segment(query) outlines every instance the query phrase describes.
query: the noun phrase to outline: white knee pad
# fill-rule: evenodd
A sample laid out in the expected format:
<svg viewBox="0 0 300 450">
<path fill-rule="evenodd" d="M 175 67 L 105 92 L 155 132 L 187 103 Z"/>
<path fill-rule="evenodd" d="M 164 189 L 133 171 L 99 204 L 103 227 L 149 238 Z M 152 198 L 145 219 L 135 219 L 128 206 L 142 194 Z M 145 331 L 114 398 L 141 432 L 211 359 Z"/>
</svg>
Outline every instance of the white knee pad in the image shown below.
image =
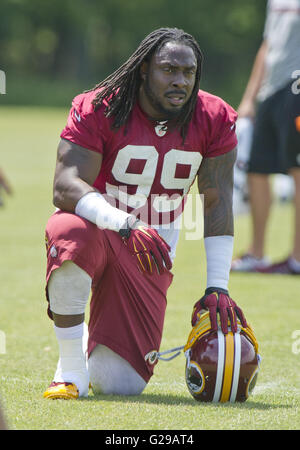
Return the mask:
<svg viewBox="0 0 300 450">
<path fill-rule="evenodd" d="M 87 273 L 74 263 L 71 261 L 64 261 L 61 267 L 53 271 L 48 283 L 48 292 L 51 311 L 57 314 L 64 315 L 74 315 L 81 314 L 85 312 L 86 305 L 89 298 L 91 287 L 91 278 Z"/>
<path fill-rule="evenodd" d="M 93 351 L 88 361 L 88 367 L 90 376 L 90 380 L 94 393 L 125 395 L 139 395 L 143 391 L 147 384 L 143 378 L 138 374 L 128 362 L 110 349 L 103 345 L 97 345 Z"/>
</svg>

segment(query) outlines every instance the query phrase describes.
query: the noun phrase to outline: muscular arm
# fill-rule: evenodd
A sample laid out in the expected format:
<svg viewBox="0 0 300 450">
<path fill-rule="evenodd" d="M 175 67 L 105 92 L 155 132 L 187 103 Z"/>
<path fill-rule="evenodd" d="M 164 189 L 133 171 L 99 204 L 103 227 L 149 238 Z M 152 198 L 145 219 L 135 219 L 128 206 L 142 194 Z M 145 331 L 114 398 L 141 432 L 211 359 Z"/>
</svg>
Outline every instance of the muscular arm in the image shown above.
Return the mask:
<svg viewBox="0 0 300 450">
<path fill-rule="evenodd" d="M 195 304 L 192 316 L 192 325 L 194 326 L 198 321 L 203 309 L 208 310 L 211 323 L 213 329 L 218 330 L 217 313 L 220 317 L 221 329 L 224 334 L 228 334 L 228 321 L 229 319 L 233 333 L 237 332 L 237 318 L 238 316 L 244 328 L 248 325 L 242 311 L 230 297 L 228 290 L 228 285 L 233 246 L 233 222 L 232 203 L 233 181 L 233 169 L 236 158 L 237 149 L 235 149 L 226 154 L 212 158 L 204 158 L 198 173 L 198 182 L 199 192 L 204 195 L 204 240 L 206 253 L 207 267 L 207 283 L 204 296 Z"/>
<path fill-rule="evenodd" d="M 204 195 L 204 237 L 228 235 L 233 236 L 234 232 L 233 221 L 232 203 L 233 183 L 233 169 L 236 158 L 237 150 L 235 149 L 223 155 L 211 158 L 204 158 L 200 167 L 198 174 L 198 185 L 199 193 Z"/>
<path fill-rule="evenodd" d="M 59 144 L 57 154 L 57 158 L 53 189 L 53 202 L 56 207 L 69 212 L 74 212 L 76 205 L 80 198 L 86 194 L 95 190 L 92 186 L 100 170 L 102 161 L 102 155 L 79 146 L 69 141 L 62 139 Z"/>
</svg>

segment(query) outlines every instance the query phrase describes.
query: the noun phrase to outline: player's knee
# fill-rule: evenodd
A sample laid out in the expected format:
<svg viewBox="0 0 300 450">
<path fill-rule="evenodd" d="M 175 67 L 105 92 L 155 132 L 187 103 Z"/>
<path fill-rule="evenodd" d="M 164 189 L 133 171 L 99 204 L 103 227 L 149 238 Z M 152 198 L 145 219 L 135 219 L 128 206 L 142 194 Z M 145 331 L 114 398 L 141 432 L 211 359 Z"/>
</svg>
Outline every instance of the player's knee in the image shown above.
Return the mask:
<svg viewBox="0 0 300 450">
<path fill-rule="evenodd" d="M 80 314 L 84 313 L 91 289 L 91 277 L 81 268 L 71 261 L 67 260 L 57 269 L 52 272 L 48 284 L 48 292 L 51 311 L 57 314 L 67 315 Z"/>
<path fill-rule="evenodd" d="M 147 384 L 143 378 L 139 375 L 127 361 L 104 345 L 97 345 L 90 357 L 88 362 L 91 385 L 94 393 L 122 395 L 138 395 L 142 393 Z"/>
<path fill-rule="evenodd" d="M 74 214 L 60 211 L 50 217 L 47 224 L 46 230 L 46 234 L 50 241 L 56 241 L 65 240 L 77 242 L 78 241 L 92 240 L 93 233 L 97 233 L 97 227 L 90 222 Z"/>
</svg>

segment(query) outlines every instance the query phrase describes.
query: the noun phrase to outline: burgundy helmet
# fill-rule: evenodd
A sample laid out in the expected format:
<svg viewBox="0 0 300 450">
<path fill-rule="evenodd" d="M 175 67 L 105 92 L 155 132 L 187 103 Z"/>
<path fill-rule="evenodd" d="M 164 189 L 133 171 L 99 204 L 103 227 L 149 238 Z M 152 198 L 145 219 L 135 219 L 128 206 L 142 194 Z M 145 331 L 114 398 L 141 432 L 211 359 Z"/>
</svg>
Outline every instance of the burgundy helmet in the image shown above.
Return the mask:
<svg viewBox="0 0 300 450">
<path fill-rule="evenodd" d="M 238 332 L 235 334 L 229 330 L 228 334 L 224 335 L 219 327 L 218 331 L 212 331 L 208 312 L 201 316 L 200 320 L 190 333 L 187 344 L 184 348 L 186 359 L 186 364 L 185 377 L 188 389 L 190 393 L 197 401 L 206 402 L 244 402 L 248 398 L 256 383 L 258 373 L 259 369 L 260 357 L 258 353 L 258 344 L 252 329 L 248 323 L 247 328 L 243 328 L 238 320 Z"/>
</svg>

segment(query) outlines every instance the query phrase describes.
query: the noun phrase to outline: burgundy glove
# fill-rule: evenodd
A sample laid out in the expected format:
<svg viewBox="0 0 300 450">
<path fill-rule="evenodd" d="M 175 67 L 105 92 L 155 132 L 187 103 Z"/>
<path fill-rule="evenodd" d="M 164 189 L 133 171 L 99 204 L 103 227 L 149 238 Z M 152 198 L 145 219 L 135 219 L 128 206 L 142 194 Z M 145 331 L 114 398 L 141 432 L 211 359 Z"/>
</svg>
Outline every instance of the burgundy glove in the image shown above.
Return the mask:
<svg viewBox="0 0 300 450">
<path fill-rule="evenodd" d="M 201 310 L 208 310 L 210 318 L 212 330 L 216 332 L 218 328 L 217 323 L 217 312 L 220 315 L 221 329 L 224 335 L 228 333 L 228 317 L 231 325 L 231 330 L 233 333 L 237 332 L 237 316 L 241 323 L 242 327 L 247 328 L 247 323 L 242 311 L 230 297 L 228 291 L 218 288 L 211 287 L 205 290 L 205 294 L 194 306 L 192 317 L 192 326 L 195 326 L 199 319 L 201 314 Z"/>
<path fill-rule="evenodd" d="M 157 270 L 159 274 L 163 273 L 166 269 L 170 270 L 172 266 L 172 262 L 169 255 L 170 247 L 160 236 L 156 230 L 148 227 L 137 219 L 130 225 L 131 218 L 127 219 L 127 220 L 124 228 L 120 229 L 119 233 L 132 255 L 136 256 L 138 265 L 142 272 L 148 272 L 152 274 Z"/>
</svg>

